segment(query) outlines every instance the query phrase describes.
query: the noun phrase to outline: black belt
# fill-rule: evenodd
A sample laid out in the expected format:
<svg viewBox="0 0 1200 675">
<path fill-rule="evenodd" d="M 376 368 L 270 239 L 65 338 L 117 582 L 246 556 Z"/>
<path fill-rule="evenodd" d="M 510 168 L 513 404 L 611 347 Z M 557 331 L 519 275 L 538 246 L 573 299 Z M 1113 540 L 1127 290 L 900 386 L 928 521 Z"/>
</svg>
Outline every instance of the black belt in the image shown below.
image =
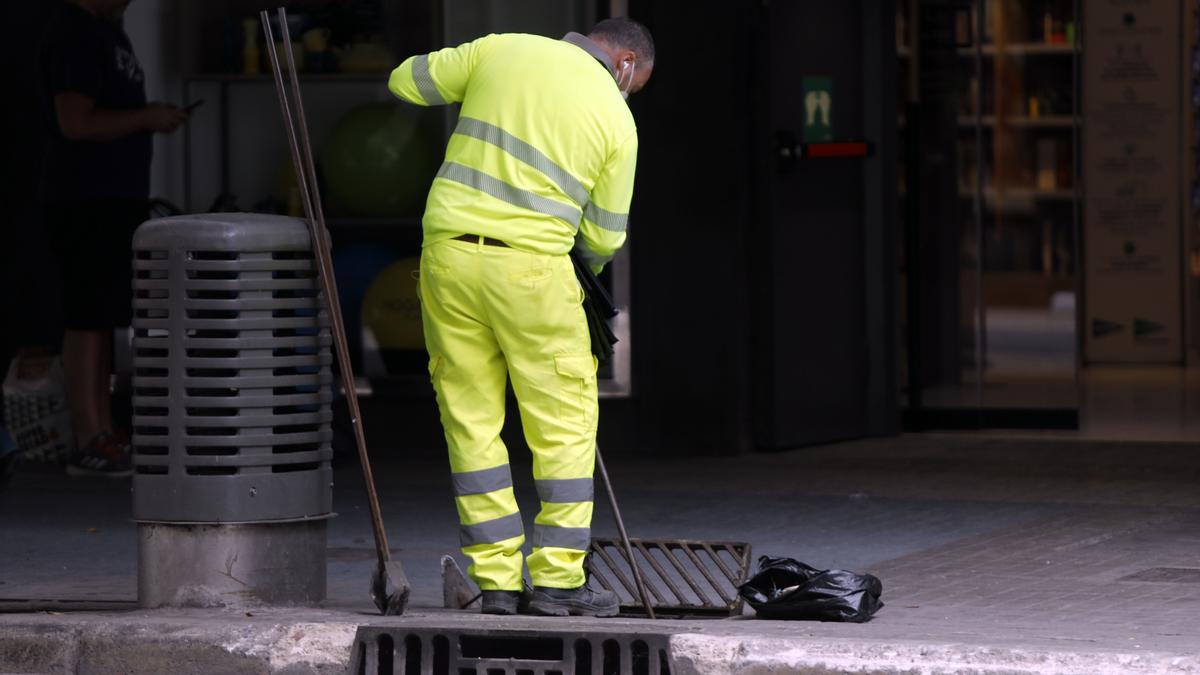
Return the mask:
<svg viewBox="0 0 1200 675">
<path fill-rule="evenodd" d="M 461 241 L 476 243 L 482 241 L 483 244 L 492 246 L 503 247 L 509 247 L 509 245 L 503 241 L 487 237 L 483 237 L 479 235 L 469 234 L 464 234 L 454 237 L 453 239 Z"/>
</svg>

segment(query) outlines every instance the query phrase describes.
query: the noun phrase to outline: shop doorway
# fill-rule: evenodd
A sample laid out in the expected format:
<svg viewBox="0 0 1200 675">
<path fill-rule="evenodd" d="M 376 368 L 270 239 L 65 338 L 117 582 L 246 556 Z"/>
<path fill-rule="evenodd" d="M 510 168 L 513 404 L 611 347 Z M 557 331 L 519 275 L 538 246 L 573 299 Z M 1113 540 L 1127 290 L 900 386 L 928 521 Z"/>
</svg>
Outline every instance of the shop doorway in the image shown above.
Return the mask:
<svg viewBox="0 0 1200 675">
<path fill-rule="evenodd" d="M 899 272 L 901 301 L 900 324 L 901 401 L 906 428 L 915 430 L 1001 428 L 1076 429 L 1080 418 L 1078 324 L 1080 188 L 1079 11 L 1077 2 L 952 0 L 903 0 L 897 4 L 896 32 L 901 148 L 899 163 L 898 209 L 904 216 Z"/>
</svg>

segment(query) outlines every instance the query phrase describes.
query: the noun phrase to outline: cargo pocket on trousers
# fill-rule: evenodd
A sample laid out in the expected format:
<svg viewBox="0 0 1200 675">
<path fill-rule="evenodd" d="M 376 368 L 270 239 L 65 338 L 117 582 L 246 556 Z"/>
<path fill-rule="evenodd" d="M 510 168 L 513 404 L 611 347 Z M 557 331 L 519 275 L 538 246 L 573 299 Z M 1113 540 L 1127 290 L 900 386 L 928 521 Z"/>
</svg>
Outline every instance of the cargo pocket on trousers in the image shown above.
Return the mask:
<svg viewBox="0 0 1200 675">
<path fill-rule="evenodd" d="M 555 355 L 555 367 L 559 380 L 559 399 L 560 419 L 565 422 L 579 426 L 586 429 L 594 425 L 597 403 L 596 364 L 594 356 L 590 353 Z"/>
</svg>

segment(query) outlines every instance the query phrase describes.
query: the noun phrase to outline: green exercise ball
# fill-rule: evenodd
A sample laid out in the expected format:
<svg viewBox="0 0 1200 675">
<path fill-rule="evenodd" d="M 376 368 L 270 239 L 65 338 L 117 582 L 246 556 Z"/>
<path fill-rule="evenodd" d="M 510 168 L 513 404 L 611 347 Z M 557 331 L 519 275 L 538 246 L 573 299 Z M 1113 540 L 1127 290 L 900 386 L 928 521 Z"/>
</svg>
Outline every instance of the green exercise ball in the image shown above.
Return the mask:
<svg viewBox="0 0 1200 675">
<path fill-rule="evenodd" d="M 337 212 L 348 215 L 371 217 L 394 217 L 418 214 L 431 182 L 437 157 L 436 134 L 423 109 L 396 103 L 370 103 L 352 109 L 339 120 L 321 151 L 322 168 L 330 197 Z"/>
</svg>

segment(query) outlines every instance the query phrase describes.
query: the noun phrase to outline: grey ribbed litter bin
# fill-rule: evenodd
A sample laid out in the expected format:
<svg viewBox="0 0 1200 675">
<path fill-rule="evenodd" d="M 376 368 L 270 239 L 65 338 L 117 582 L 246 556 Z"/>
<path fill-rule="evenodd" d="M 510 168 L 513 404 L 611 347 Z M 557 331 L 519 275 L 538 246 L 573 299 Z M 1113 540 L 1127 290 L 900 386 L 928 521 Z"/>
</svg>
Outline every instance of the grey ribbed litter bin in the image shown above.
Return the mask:
<svg viewBox="0 0 1200 675">
<path fill-rule="evenodd" d="M 309 604 L 325 600 L 326 523 L 331 514 L 331 339 L 305 222 L 292 218 L 252 214 L 200 214 L 157 219 L 143 223 L 134 237 L 134 516 L 139 524 L 139 603 L 147 607 L 170 605 Z"/>
</svg>

